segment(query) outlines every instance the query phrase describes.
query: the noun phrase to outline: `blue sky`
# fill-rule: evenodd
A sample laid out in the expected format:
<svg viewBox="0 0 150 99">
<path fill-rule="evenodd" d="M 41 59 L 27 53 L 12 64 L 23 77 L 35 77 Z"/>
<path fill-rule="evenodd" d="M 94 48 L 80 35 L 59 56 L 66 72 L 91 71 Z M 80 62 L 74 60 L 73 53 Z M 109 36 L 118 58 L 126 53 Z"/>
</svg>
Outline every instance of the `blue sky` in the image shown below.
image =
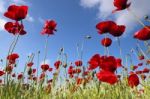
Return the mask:
<svg viewBox="0 0 150 99">
<path fill-rule="evenodd" d="M 136 40 L 132 38 L 134 33 L 135 32 L 142 27 L 139 25 L 135 25 L 138 24 L 134 21 L 131 23 L 129 23 L 127 19 L 122 20 L 122 16 L 120 15 L 127 15 L 124 13 L 129 13 L 125 11 L 115 14 L 117 15 L 107 14 L 110 10 L 106 8 L 107 9 L 103 9 L 99 7 L 106 5 L 104 2 L 104 4 L 100 1 L 105 1 L 103 0 L 99 0 L 100 2 L 96 1 L 98 0 L 93 0 L 93 4 L 91 0 L 41 0 L 10 0 L 2 0 L 1 2 L 0 0 L 0 5 L 3 5 L 4 10 L 0 11 L 0 23 L 3 23 L 12 20 L 6 19 L 8 18 L 3 17 L 3 13 L 9 5 L 15 2 L 15 4 L 25 4 L 29 6 L 29 14 L 28 18 L 24 21 L 25 30 L 27 31 L 27 35 L 21 36 L 17 45 L 14 52 L 17 52 L 20 56 L 19 60 L 20 60 L 19 64 L 21 65 L 19 69 L 23 69 L 24 65 L 27 59 L 27 55 L 30 53 L 35 53 L 39 50 L 41 51 L 40 60 L 41 61 L 43 60 L 44 56 L 43 57 L 44 52 L 45 40 L 46 37 L 41 35 L 40 33 L 44 24 L 44 21 L 48 19 L 55 19 L 58 25 L 57 28 L 58 31 L 53 36 L 49 37 L 48 44 L 48 54 L 47 59 L 50 60 L 51 67 L 57 58 L 59 49 L 64 46 L 65 50 L 65 51 L 68 55 L 69 61 L 73 62 L 78 59 L 77 54 L 76 47 L 77 43 L 81 44 L 83 40 L 86 35 L 91 35 L 92 39 L 87 41 L 85 44 L 84 49 L 84 53 L 83 60 L 86 62 L 93 55 L 97 53 L 102 54 L 102 56 L 104 52 L 104 48 L 101 46 L 100 41 L 104 36 L 98 34 L 95 25 L 99 22 L 105 19 L 111 19 L 118 22 L 122 24 L 124 21 L 128 26 L 127 31 L 126 29 L 126 33 L 121 39 L 121 46 L 123 50 L 124 55 L 130 52 L 131 48 L 135 47 Z M 6 30 L 0 29 L 0 41 L 1 39 L 0 45 L 1 43 L 0 50 L 0 58 L 4 59 L 7 54 L 8 48 L 13 39 L 13 35 L 10 34 L 5 31 Z M 117 43 L 115 39 L 111 36 L 109 36 L 113 39 L 113 43 L 109 49 L 111 54 L 117 57 L 119 57 L 119 51 Z M 109 1 L 108 6 L 109 8 L 109 2 L 111 5 L 111 1 L 113 0 L 107 0 Z M 36 63 L 37 57 L 37 56 L 36 55 L 34 60 Z M 139 18 L 141 18 L 148 12 L 146 12 Z M 144 2 L 149 2 L 148 0 L 144 0 Z M 90 2 L 86 4 L 85 1 Z M 129 18 L 129 22 L 131 20 L 130 16 Z M 98 3 L 99 4 L 94 4 L 94 3 Z M 135 12 L 137 11 L 134 8 Z M 140 9 L 144 9 L 143 7 Z M 137 12 L 137 14 L 141 14 Z M 91 3 L 91 6 L 89 6 L 90 4 Z M 4 22 L 1 21 L 3 20 Z"/>
</svg>

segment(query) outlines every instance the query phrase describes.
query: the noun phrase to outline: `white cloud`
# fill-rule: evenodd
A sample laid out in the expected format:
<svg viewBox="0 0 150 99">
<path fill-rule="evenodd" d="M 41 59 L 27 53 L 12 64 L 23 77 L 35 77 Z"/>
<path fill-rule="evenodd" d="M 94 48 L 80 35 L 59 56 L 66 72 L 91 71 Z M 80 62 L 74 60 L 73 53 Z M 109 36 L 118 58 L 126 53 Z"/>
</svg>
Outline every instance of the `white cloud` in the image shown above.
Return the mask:
<svg viewBox="0 0 150 99">
<path fill-rule="evenodd" d="M 46 64 L 50 64 L 50 60 L 48 59 L 46 59 L 44 63 L 44 61 L 41 62 L 41 65 L 45 63 Z"/>
<path fill-rule="evenodd" d="M 11 0 L 12 3 L 19 4 L 26 4 L 25 0 Z"/>
<path fill-rule="evenodd" d="M 43 24 L 44 23 L 44 19 L 40 17 L 38 18 L 39 22 Z"/>
<path fill-rule="evenodd" d="M 4 7 L 5 3 L 3 0 L 0 0 L 0 13 L 3 13 L 5 10 L 5 5 Z"/>
<path fill-rule="evenodd" d="M 86 8 L 88 8 L 97 7 L 98 9 L 98 17 L 100 18 L 104 17 L 102 18 L 109 16 L 109 15 L 112 11 L 113 8 L 114 10 L 113 2 L 112 4 L 113 0 L 81 0 L 80 4 L 82 4 L 80 5 Z"/>
<path fill-rule="evenodd" d="M 81 6 L 88 7 L 90 8 L 96 6 L 94 5 L 98 5 L 100 2 L 100 0 L 81 0 Z"/>
<path fill-rule="evenodd" d="M 2 18 L 0 18 L 0 31 L 4 30 L 4 26 L 6 22 L 6 20 Z"/>
<path fill-rule="evenodd" d="M 115 9 L 113 5 L 113 1 L 115 0 L 81 0 L 81 4 L 83 7 L 87 7 L 89 8 L 93 7 L 97 7 L 98 11 L 98 18 L 103 19 L 107 18 L 110 15 L 112 15 L 111 11 L 112 13 L 112 9 L 113 10 Z M 131 1 L 131 5 L 130 8 L 141 20 L 145 17 L 144 16 L 149 14 L 150 13 L 150 9 L 149 4 L 150 4 L 150 0 L 132 0 L 132 1 L 130 0 L 129 1 L 129 2 Z M 127 10 L 123 10 L 125 11 L 120 11 L 113 14 L 115 17 L 115 21 L 119 24 L 125 24 L 129 30 L 129 31 L 132 30 L 128 28 L 132 26 L 133 29 L 135 25 L 136 22 L 137 24 L 137 20 L 133 16 L 131 13 L 127 12 Z"/>
<path fill-rule="evenodd" d="M 26 20 L 30 22 L 34 22 L 34 18 L 28 14 Z"/>
</svg>

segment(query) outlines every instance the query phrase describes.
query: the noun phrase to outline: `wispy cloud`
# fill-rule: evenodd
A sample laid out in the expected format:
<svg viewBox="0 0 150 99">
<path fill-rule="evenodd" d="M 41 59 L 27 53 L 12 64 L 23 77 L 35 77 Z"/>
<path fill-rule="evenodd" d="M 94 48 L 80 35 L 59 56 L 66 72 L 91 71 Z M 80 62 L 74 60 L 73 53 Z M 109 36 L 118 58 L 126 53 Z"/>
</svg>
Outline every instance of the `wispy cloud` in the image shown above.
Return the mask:
<svg viewBox="0 0 150 99">
<path fill-rule="evenodd" d="M 21 4 L 26 4 L 28 3 L 24 0 L 11 0 L 12 3 Z"/>
<path fill-rule="evenodd" d="M 34 22 L 34 18 L 28 14 L 26 20 L 29 22 Z"/>
<path fill-rule="evenodd" d="M 44 19 L 40 17 L 38 18 L 39 22 L 43 24 L 44 23 Z"/>
<path fill-rule="evenodd" d="M 50 60 L 48 59 L 46 59 L 44 63 L 44 61 L 41 62 L 41 65 L 45 63 L 46 64 L 50 64 Z"/>
<path fill-rule="evenodd" d="M 114 8 L 113 3 L 114 0 L 79 0 L 81 1 L 80 4 L 84 7 L 88 8 L 97 7 L 98 11 L 98 18 L 103 19 L 104 19 L 110 16 L 111 15 L 112 15 L 112 13 L 111 13 Z M 132 3 L 130 7 L 132 11 L 134 11 L 135 14 L 142 20 L 144 16 L 149 14 L 150 13 L 150 9 L 149 4 L 150 4 L 150 0 L 129 0 L 129 2 L 131 1 Z M 126 11 L 128 10 L 124 10 L 124 11 L 117 12 L 114 14 L 113 15 L 116 17 L 114 17 L 116 22 L 119 24 L 124 24 L 128 27 L 127 28 L 129 31 L 133 29 L 135 25 L 136 21 L 134 16 L 133 18 L 133 15 L 130 13 Z M 131 27 L 132 25 L 132 29 Z"/>
<path fill-rule="evenodd" d="M 3 13 L 5 10 L 5 5 L 4 7 L 5 3 L 3 0 L 1 0 L 0 3 L 0 13 Z"/>
<path fill-rule="evenodd" d="M 4 26 L 6 22 L 6 20 L 2 18 L 0 18 L 0 31 L 4 30 Z"/>
</svg>

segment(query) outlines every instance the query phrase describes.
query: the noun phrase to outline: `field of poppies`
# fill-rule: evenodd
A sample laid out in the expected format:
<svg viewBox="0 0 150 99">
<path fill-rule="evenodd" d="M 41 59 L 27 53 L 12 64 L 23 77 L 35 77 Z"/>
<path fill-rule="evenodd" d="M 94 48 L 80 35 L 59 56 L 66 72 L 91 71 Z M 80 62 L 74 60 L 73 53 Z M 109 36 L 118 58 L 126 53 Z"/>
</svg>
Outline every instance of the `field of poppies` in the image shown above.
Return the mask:
<svg viewBox="0 0 150 99">
<path fill-rule="evenodd" d="M 122 51 L 120 39 L 126 30 L 126 25 L 119 25 L 112 20 L 107 20 L 99 22 L 94 26 L 100 36 L 105 36 L 101 41 L 101 46 L 104 46 L 105 53 L 97 53 L 90 58 L 87 62 L 82 60 L 83 49 L 79 55 L 81 58 L 72 62 L 67 62 L 67 56 L 64 52 L 64 48 L 60 48 L 59 56 L 62 57 L 54 62 L 54 64 L 47 64 L 46 62 L 48 50 L 48 38 L 57 32 L 57 20 L 46 20 L 41 33 L 44 36 L 46 36 L 44 52 L 43 64 L 38 64 L 32 60 L 35 58 L 35 54 L 39 59 L 40 51 L 36 54 L 33 53 L 29 56 L 27 61 L 24 67 L 24 71 L 19 71 L 20 73 L 18 74 L 13 70 L 18 67 L 17 60 L 19 60 L 19 54 L 14 52 L 14 50 L 21 36 L 24 36 L 27 32 L 24 26 L 23 20 L 27 17 L 29 7 L 26 5 L 10 5 L 7 10 L 4 14 L 5 17 L 11 20 L 11 22 L 7 22 L 4 27 L 6 31 L 11 34 L 14 38 L 8 49 L 8 53 L 5 60 L 1 60 L 4 68 L 0 70 L 0 99 L 150 99 L 150 60 L 148 56 L 150 54 L 149 50 L 150 46 L 148 41 L 150 38 L 150 26 L 145 25 L 132 10 L 129 6 L 132 6 L 132 2 L 128 2 L 128 0 L 115 0 L 111 3 L 113 3 L 116 9 L 111 11 L 114 14 L 120 11 L 127 10 L 135 17 L 135 19 L 144 27 L 136 31 L 132 38 L 143 43 L 148 50 L 149 51 L 145 52 L 138 42 L 136 45 L 137 47 L 130 52 L 137 56 L 137 64 L 128 65 L 128 62 L 132 63 L 131 54 L 124 56 L 122 53 Z M 120 56 L 121 57 L 117 57 L 110 54 L 109 46 L 111 46 L 113 40 L 107 36 L 110 36 L 117 39 Z M 145 15 L 145 20 L 149 22 L 149 17 Z M 85 39 L 91 39 L 91 36 L 87 35 Z M 82 65 L 85 63 L 89 63 L 86 65 Z M 49 80 L 49 76 L 53 78 Z"/>
</svg>

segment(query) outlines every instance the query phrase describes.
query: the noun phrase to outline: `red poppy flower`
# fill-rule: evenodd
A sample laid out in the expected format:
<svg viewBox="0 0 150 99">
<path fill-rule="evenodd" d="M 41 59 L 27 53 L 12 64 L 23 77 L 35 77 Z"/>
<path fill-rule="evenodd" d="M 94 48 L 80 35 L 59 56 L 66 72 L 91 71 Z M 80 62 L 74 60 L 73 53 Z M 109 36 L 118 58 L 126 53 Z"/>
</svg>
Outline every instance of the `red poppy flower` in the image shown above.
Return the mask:
<svg viewBox="0 0 150 99">
<path fill-rule="evenodd" d="M 136 74 L 142 74 L 144 72 L 142 71 L 136 71 Z"/>
<path fill-rule="evenodd" d="M 145 59 L 144 55 L 140 55 L 138 56 L 139 60 L 141 60 Z"/>
<path fill-rule="evenodd" d="M 78 68 L 73 71 L 75 73 L 81 73 L 81 69 Z"/>
<path fill-rule="evenodd" d="M 147 61 L 146 59 L 146 64 L 149 65 L 150 63 L 150 59 L 148 59 Z"/>
<path fill-rule="evenodd" d="M 4 16 L 13 20 L 19 21 L 25 18 L 26 18 L 28 11 L 28 6 L 22 5 L 24 6 L 20 6 L 12 5 L 8 7 L 8 11 L 4 13 Z"/>
<path fill-rule="evenodd" d="M 14 64 L 17 58 L 19 58 L 19 55 L 16 53 L 12 53 L 12 54 L 7 56 L 7 61 L 8 59 L 10 64 Z"/>
<path fill-rule="evenodd" d="M 61 64 L 62 66 L 62 62 L 59 60 L 55 62 L 54 65 L 57 70 Z"/>
<path fill-rule="evenodd" d="M 82 84 L 83 80 L 82 78 L 77 78 L 76 81 L 77 85 L 78 85 Z"/>
<path fill-rule="evenodd" d="M 112 21 L 105 21 L 98 23 L 96 26 L 97 29 L 99 34 L 102 34 L 110 32 L 111 28 L 115 25 L 116 25 L 116 23 Z"/>
<path fill-rule="evenodd" d="M 36 73 L 36 69 L 32 69 L 32 74 Z"/>
<path fill-rule="evenodd" d="M 12 77 L 16 77 L 16 74 L 14 73 L 13 72 Z"/>
<path fill-rule="evenodd" d="M 131 74 L 128 78 L 128 82 L 129 86 L 133 88 L 134 87 L 138 86 L 140 82 L 138 76 L 135 74 Z"/>
<path fill-rule="evenodd" d="M 110 33 L 110 34 L 114 36 L 114 37 L 118 37 L 122 35 L 124 32 L 126 28 L 124 25 L 115 25 L 111 28 Z"/>
<path fill-rule="evenodd" d="M 72 78 L 75 76 L 72 74 L 70 74 L 69 77 Z"/>
<path fill-rule="evenodd" d="M 147 27 L 145 27 L 138 31 L 134 34 L 134 38 L 138 39 L 143 41 L 148 40 L 150 39 L 150 30 L 149 30 L 150 28 L 150 26 L 149 26 L 146 28 Z M 149 28 L 148 30 L 147 28 L 148 28 Z"/>
<path fill-rule="evenodd" d="M 83 64 L 81 60 L 79 60 L 75 62 L 75 65 L 78 66 L 82 66 L 82 64 Z"/>
<path fill-rule="evenodd" d="M 100 59 L 100 68 L 106 71 L 112 72 L 116 72 L 114 71 L 116 70 L 118 66 L 116 65 L 118 64 L 114 56 L 102 56 Z"/>
<path fill-rule="evenodd" d="M 53 81 L 53 79 L 51 79 L 46 82 L 48 83 L 52 83 Z"/>
<path fill-rule="evenodd" d="M 49 70 L 48 68 L 49 72 L 52 72 L 53 68 L 49 68 Z"/>
<path fill-rule="evenodd" d="M 33 81 L 37 81 L 37 77 L 33 77 Z"/>
<path fill-rule="evenodd" d="M 12 71 L 13 69 L 13 66 L 12 65 L 8 65 L 7 67 L 6 65 L 6 71 L 9 75 Z"/>
<path fill-rule="evenodd" d="M 114 2 L 113 3 L 116 8 L 116 9 L 112 11 L 113 13 L 117 11 L 123 10 L 130 7 L 131 3 L 126 3 L 129 1 L 127 0 L 114 0 Z"/>
<path fill-rule="evenodd" d="M 84 71 L 83 74 L 83 76 L 85 76 L 89 74 L 89 71 Z"/>
<path fill-rule="evenodd" d="M 144 63 L 139 63 L 138 66 L 142 66 L 143 64 Z"/>
<path fill-rule="evenodd" d="M 18 22 L 7 22 L 4 27 L 5 27 L 6 30 L 10 33 L 14 35 L 18 34 L 23 35 L 25 35 L 26 34 L 26 30 L 25 32 L 23 24 L 19 24 Z"/>
<path fill-rule="evenodd" d="M 6 73 L 4 71 L 0 70 L 0 76 L 2 76 Z"/>
<path fill-rule="evenodd" d="M 112 44 L 112 40 L 109 38 L 104 38 L 101 40 L 101 44 L 106 47 L 108 47 Z"/>
<path fill-rule="evenodd" d="M 19 80 L 23 78 L 23 74 L 21 73 L 20 75 L 19 73 L 17 79 Z"/>
<path fill-rule="evenodd" d="M 143 71 L 143 73 L 149 73 L 150 71 L 150 69 L 146 68 L 144 68 Z"/>
<path fill-rule="evenodd" d="M 45 78 L 45 74 L 46 73 L 42 72 L 39 78 L 41 79 L 39 80 L 43 80 Z"/>
<path fill-rule="evenodd" d="M 76 73 L 76 69 L 73 69 L 73 66 L 69 66 L 68 70 L 68 74 L 75 74 Z"/>
<path fill-rule="evenodd" d="M 146 75 L 142 74 L 144 75 L 141 75 L 141 79 L 144 80 L 146 79 Z"/>
<path fill-rule="evenodd" d="M 89 61 L 88 64 L 89 62 L 89 68 L 87 69 L 91 70 L 96 69 L 100 64 L 100 55 L 98 54 L 96 54 L 93 56 L 92 57 Z"/>
<path fill-rule="evenodd" d="M 139 66 L 133 66 L 133 70 L 136 70 L 138 67 Z"/>
<path fill-rule="evenodd" d="M 32 67 L 34 63 L 33 62 L 29 62 L 27 65 L 28 67 Z"/>
<path fill-rule="evenodd" d="M 45 24 L 41 33 L 42 33 L 42 35 L 46 34 L 49 35 L 53 35 L 55 30 L 56 32 L 57 30 L 56 29 L 57 23 L 53 20 L 47 20 L 45 23 Z"/>
<path fill-rule="evenodd" d="M 43 71 L 47 71 L 49 69 L 49 65 L 47 64 L 43 64 L 42 63 L 41 68 Z"/>
<path fill-rule="evenodd" d="M 116 58 L 117 67 L 121 67 L 122 65 L 122 59 L 118 58 L 117 60 Z"/>
<path fill-rule="evenodd" d="M 117 78 L 117 77 L 114 73 L 107 71 L 101 70 L 103 71 L 101 71 L 95 75 L 97 76 L 97 77 L 100 81 L 108 83 L 112 85 L 116 83 L 118 81 Z"/>
</svg>

